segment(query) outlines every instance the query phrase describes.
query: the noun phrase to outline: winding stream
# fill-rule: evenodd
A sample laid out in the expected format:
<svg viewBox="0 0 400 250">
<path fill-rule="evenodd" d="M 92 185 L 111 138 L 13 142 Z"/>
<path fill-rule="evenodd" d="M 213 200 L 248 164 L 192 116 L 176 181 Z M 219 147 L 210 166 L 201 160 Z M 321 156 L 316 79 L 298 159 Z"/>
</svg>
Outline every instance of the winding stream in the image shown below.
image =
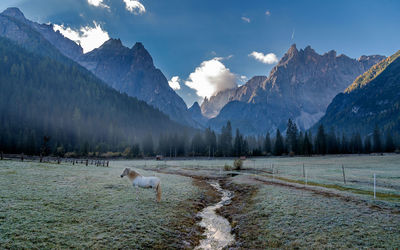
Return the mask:
<svg viewBox="0 0 400 250">
<path fill-rule="evenodd" d="M 202 219 L 199 223 L 201 227 L 205 228 L 205 234 L 206 238 L 200 241 L 200 245 L 195 248 L 198 249 L 221 249 L 229 245 L 234 242 L 234 237 L 231 233 L 231 228 L 230 224 L 228 220 L 221 216 L 217 215 L 215 211 L 221 207 L 230 203 L 233 196 L 233 193 L 227 190 L 222 189 L 219 183 L 211 183 L 210 185 L 222 194 L 221 201 L 214 205 L 206 207 L 198 214 Z"/>
</svg>

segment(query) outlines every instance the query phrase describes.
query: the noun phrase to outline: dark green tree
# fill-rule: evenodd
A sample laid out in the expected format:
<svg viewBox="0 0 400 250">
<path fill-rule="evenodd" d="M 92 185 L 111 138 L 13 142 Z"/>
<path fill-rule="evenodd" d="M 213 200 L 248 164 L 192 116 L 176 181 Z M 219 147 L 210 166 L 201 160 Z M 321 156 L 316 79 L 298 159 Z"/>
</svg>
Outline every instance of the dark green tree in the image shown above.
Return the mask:
<svg viewBox="0 0 400 250">
<path fill-rule="evenodd" d="M 304 141 L 303 146 L 304 155 L 311 156 L 313 152 L 313 148 L 312 143 L 311 136 L 310 134 L 306 132 L 304 137 Z"/>
<path fill-rule="evenodd" d="M 270 134 L 271 133 L 267 132 L 264 143 L 264 150 L 267 155 L 272 153 L 271 141 Z"/>
<path fill-rule="evenodd" d="M 376 125 L 373 132 L 373 151 L 376 152 L 380 152 L 382 151 L 382 147 L 380 131 L 377 125 Z"/>
<path fill-rule="evenodd" d="M 222 156 L 230 156 L 232 152 L 232 129 L 230 121 L 228 121 L 226 125 L 222 127 L 219 142 L 220 152 Z"/>
<path fill-rule="evenodd" d="M 295 123 L 290 119 L 288 121 L 286 135 L 286 142 L 287 150 L 289 153 L 292 152 L 296 154 L 298 153 L 297 145 L 298 143 L 298 129 Z"/>
<path fill-rule="evenodd" d="M 323 125 L 321 124 L 318 129 L 317 137 L 316 138 L 315 145 L 316 149 L 315 149 L 317 154 L 325 155 L 326 153 L 326 136 L 325 134 Z"/>
<path fill-rule="evenodd" d="M 275 142 L 274 149 L 274 155 L 279 156 L 283 154 L 284 152 L 284 144 L 282 136 L 279 129 L 277 129 Z"/>
<path fill-rule="evenodd" d="M 370 136 L 367 136 L 364 141 L 364 152 L 368 154 L 371 153 L 372 149 L 371 140 Z"/>
<path fill-rule="evenodd" d="M 393 152 L 395 151 L 395 147 L 392 135 L 390 132 L 386 134 L 386 138 L 385 149 L 386 152 Z"/>
</svg>

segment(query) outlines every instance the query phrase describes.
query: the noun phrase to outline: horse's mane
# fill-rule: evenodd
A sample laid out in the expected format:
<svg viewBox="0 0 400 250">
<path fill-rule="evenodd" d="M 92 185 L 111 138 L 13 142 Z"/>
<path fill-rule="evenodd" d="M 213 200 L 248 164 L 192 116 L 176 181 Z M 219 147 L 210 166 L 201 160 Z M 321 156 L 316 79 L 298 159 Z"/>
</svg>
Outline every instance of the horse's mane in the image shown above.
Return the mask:
<svg viewBox="0 0 400 250">
<path fill-rule="evenodd" d="M 128 177 L 129 179 L 134 180 L 136 177 L 141 176 L 140 174 L 133 170 L 129 170 Z"/>
</svg>

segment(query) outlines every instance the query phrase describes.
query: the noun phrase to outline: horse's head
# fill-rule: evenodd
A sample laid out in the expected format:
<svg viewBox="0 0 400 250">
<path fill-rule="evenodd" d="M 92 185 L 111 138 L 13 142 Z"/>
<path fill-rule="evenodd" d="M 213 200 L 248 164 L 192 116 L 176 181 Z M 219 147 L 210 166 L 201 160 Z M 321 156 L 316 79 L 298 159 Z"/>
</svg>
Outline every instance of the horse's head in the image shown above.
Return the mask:
<svg viewBox="0 0 400 250">
<path fill-rule="evenodd" d="M 127 176 L 131 170 L 129 169 L 131 168 L 125 168 L 121 175 L 119 176 L 122 178 L 125 176 Z"/>
</svg>

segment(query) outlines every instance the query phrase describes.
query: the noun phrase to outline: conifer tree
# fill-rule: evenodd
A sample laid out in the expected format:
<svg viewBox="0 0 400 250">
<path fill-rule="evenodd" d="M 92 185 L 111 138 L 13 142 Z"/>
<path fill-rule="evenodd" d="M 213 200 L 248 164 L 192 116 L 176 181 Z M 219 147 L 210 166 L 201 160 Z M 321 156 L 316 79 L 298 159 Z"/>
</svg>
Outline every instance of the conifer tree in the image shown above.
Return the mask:
<svg viewBox="0 0 400 250">
<path fill-rule="evenodd" d="M 382 147 L 380 131 L 377 125 L 376 125 L 374 129 L 373 136 L 373 151 L 376 152 L 380 152 L 382 151 Z"/>
<path fill-rule="evenodd" d="M 282 136 L 279 129 L 277 129 L 276 136 L 275 144 L 274 149 L 274 155 L 280 156 L 281 155 L 284 153 L 284 145 Z"/>
<path fill-rule="evenodd" d="M 298 141 L 297 143 L 298 135 L 298 130 L 296 125 L 290 118 L 288 121 L 286 134 L 286 138 L 287 144 L 286 143 L 287 149 L 287 150 L 290 154 L 290 152 L 297 153 L 297 147 Z"/>
<path fill-rule="evenodd" d="M 395 151 L 395 147 L 391 133 L 387 133 L 386 138 L 385 151 L 388 152 L 393 152 Z"/>
<path fill-rule="evenodd" d="M 268 131 L 267 134 L 265 138 L 264 145 L 264 150 L 267 155 L 270 154 L 272 150 L 271 149 L 271 141 L 270 134 Z"/>
<path fill-rule="evenodd" d="M 326 153 L 326 136 L 325 134 L 323 125 L 321 124 L 318 129 L 318 131 L 315 144 L 316 149 L 316 153 L 318 154 L 325 155 Z"/>
</svg>

